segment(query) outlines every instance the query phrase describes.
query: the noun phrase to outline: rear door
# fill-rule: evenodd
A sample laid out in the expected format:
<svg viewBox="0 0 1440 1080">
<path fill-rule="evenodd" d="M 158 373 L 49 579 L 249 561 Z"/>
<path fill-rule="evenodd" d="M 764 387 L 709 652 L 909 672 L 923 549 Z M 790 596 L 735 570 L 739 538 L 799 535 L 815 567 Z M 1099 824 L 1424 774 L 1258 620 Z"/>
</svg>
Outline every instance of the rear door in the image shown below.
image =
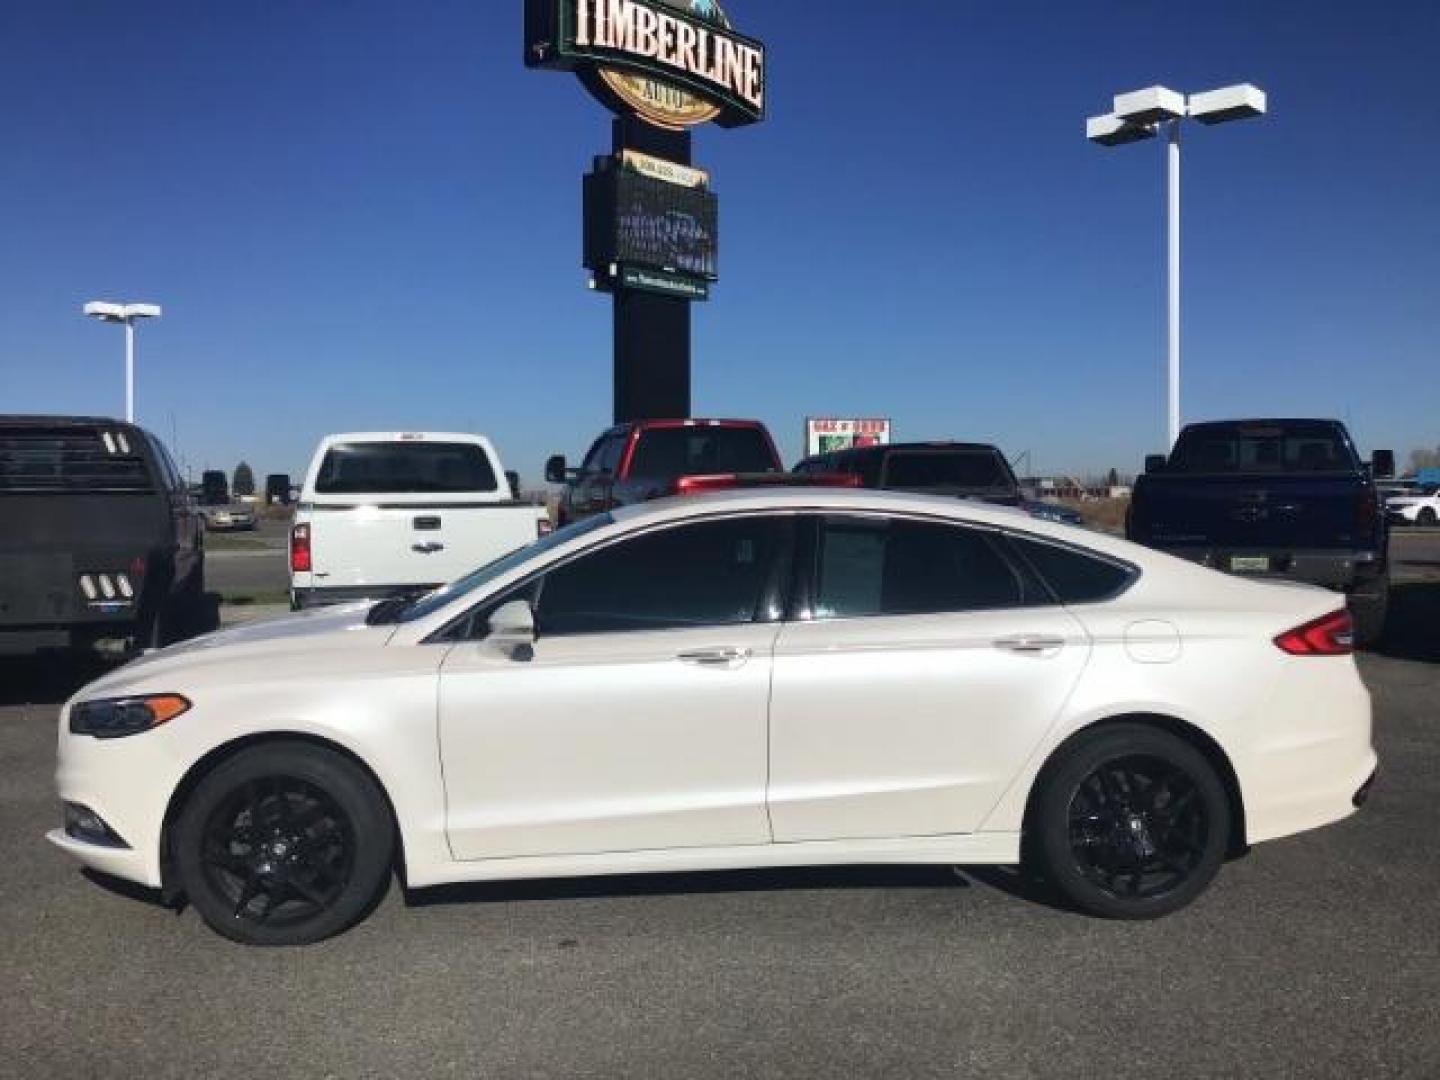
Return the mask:
<svg viewBox="0 0 1440 1080">
<path fill-rule="evenodd" d="M 311 484 L 312 562 L 316 588 L 442 584 L 535 539 L 535 513 L 527 507 L 510 506 L 505 483 L 485 445 L 478 441 L 435 441 L 418 439 L 385 441 L 375 440 L 334 443 L 327 448 Z"/>
<path fill-rule="evenodd" d="M 1051 599 L 990 531 L 935 521 L 868 515 L 819 518 L 810 591 L 799 620 L 786 624 L 776 645 L 771 703 L 770 814 L 776 842 L 943 835 L 973 831 L 980 825 L 1053 723 L 1088 660 L 1090 640 L 1081 623 Z"/>
</svg>

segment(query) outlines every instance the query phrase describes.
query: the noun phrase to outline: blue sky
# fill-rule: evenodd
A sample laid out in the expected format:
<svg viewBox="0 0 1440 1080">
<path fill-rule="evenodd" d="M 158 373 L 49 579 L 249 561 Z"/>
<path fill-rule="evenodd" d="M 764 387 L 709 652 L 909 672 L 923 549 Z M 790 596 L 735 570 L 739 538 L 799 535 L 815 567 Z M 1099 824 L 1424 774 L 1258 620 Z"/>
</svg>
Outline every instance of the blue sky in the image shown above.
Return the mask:
<svg viewBox="0 0 1440 1080">
<path fill-rule="evenodd" d="M 1132 470 L 1163 441 L 1163 172 L 1159 144 L 1102 151 L 1083 140 L 1083 121 L 1121 91 L 1162 82 L 1187 90 L 1252 80 L 1270 92 L 1271 117 L 1188 134 L 1185 165 L 1185 416 L 1282 415 L 1340 415 L 1365 449 L 1440 444 L 1440 6 L 1427 2 L 1206 4 L 729 0 L 732 22 L 770 46 L 770 119 L 759 127 L 697 134 L 696 161 L 712 169 L 722 208 L 722 282 L 695 316 L 695 412 L 763 418 L 793 459 L 806 414 L 893 416 L 898 437 L 988 439 L 1046 471 Z M 87 298 L 162 302 L 166 317 L 141 329 L 139 416 L 194 466 L 300 472 L 322 433 L 357 429 L 482 429 L 532 483 L 549 451 L 577 454 L 610 418 L 610 310 L 580 270 L 580 174 L 609 143 L 608 117 L 571 76 L 525 71 L 520 62 L 522 0 L 126 0 L 8 0 L 0 15 L 0 411 L 122 412 L 122 335 L 79 316 Z"/>
</svg>

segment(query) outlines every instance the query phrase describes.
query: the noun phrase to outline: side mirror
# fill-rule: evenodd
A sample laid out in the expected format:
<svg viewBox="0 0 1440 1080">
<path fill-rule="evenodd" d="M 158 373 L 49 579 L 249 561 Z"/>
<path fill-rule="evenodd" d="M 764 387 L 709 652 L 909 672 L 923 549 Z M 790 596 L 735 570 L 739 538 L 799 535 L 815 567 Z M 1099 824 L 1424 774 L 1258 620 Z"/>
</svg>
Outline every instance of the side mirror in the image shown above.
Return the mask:
<svg viewBox="0 0 1440 1080">
<path fill-rule="evenodd" d="M 516 600 L 504 604 L 491 614 L 487 622 L 486 644 L 497 650 L 508 654 L 512 659 L 529 660 L 536 638 L 534 615 L 530 602 L 523 600 Z"/>
<path fill-rule="evenodd" d="M 1154 474 L 1164 472 L 1167 464 L 1167 455 L 1159 454 L 1146 455 L 1144 462 L 1144 470 L 1146 474 Z"/>
<path fill-rule="evenodd" d="M 1393 450 L 1376 450 L 1373 455 L 1372 462 L 1372 470 L 1375 477 L 1379 479 L 1387 479 L 1395 477 L 1395 459 Z"/>
<path fill-rule="evenodd" d="M 520 480 L 518 472 L 511 470 L 506 470 L 505 475 L 512 498 L 517 501 L 521 498 L 521 489 Z"/>
<path fill-rule="evenodd" d="M 547 460 L 545 468 L 545 477 L 548 482 L 554 484 L 565 484 L 567 480 L 567 464 L 564 455 L 554 455 Z"/>
</svg>

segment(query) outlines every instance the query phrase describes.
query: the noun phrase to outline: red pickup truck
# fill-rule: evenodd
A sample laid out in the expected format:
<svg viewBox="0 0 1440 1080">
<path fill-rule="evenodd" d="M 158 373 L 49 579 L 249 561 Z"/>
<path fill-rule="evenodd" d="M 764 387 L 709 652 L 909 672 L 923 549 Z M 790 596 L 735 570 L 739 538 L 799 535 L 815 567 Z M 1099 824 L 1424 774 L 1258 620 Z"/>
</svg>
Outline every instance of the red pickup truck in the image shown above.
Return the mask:
<svg viewBox="0 0 1440 1080">
<path fill-rule="evenodd" d="M 557 454 L 546 463 L 546 481 L 567 486 L 559 507 L 559 524 L 565 524 L 618 507 L 676 494 L 693 494 L 727 487 L 778 484 L 848 482 L 848 478 L 821 477 L 801 478 L 785 472 L 773 440 L 764 425 L 753 420 L 659 419 L 630 422 L 612 427 L 596 438 L 579 469 L 568 468 L 565 458 Z"/>
</svg>

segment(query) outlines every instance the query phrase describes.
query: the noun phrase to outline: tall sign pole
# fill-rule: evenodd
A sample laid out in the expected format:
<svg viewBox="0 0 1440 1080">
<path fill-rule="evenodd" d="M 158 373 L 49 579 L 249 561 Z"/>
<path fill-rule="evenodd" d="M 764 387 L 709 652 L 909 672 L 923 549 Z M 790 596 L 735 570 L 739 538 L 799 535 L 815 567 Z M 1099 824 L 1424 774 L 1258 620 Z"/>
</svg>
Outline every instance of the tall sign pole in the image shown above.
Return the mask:
<svg viewBox="0 0 1440 1080">
<path fill-rule="evenodd" d="M 611 153 L 596 159 L 593 171 L 585 177 L 584 266 L 592 272 L 591 288 L 613 294 L 614 420 L 688 418 L 691 411 L 691 302 L 707 300 L 718 275 L 718 204 L 707 173 L 692 166 L 692 128 L 712 122 L 728 128 L 758 122 L 765 116 L 765 46 L 736 32 L 717 0 L 526 0 L 525 63 L 531 67 L 573 71 L 597 99 L 614 112 Z"/>
</svg>

